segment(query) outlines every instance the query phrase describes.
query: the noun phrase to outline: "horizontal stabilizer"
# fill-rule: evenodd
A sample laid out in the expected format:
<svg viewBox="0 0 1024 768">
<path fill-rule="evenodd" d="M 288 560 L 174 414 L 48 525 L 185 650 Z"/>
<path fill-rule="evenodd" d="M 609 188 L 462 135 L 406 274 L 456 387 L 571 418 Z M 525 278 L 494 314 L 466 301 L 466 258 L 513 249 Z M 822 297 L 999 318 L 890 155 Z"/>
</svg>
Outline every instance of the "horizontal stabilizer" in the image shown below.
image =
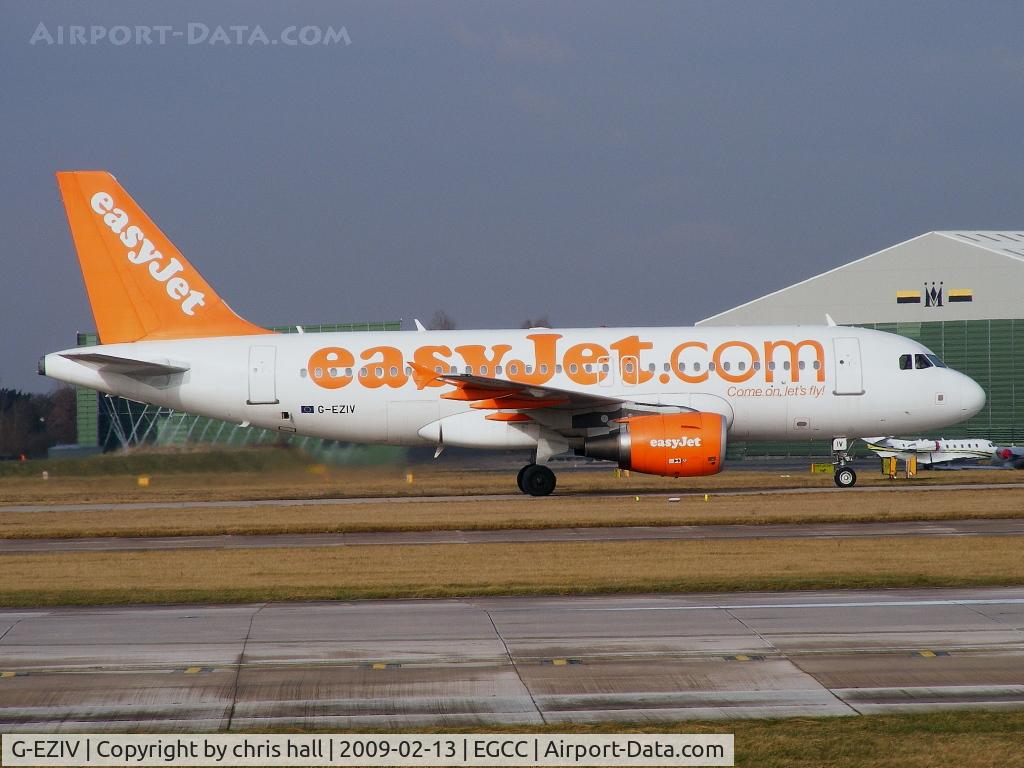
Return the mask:
<svg viewBox="0 0 1024 768">
<path fill-rule="evenodd" d="M 63 353 L 61 356 L 67 359 L 85 364 L 100 371 L 138 377 L 163 376 L 181 373 L 188 371 L 190 367 L 164 362 L 156 362 L 129 358 L 99 353 Z"/>
</svg>

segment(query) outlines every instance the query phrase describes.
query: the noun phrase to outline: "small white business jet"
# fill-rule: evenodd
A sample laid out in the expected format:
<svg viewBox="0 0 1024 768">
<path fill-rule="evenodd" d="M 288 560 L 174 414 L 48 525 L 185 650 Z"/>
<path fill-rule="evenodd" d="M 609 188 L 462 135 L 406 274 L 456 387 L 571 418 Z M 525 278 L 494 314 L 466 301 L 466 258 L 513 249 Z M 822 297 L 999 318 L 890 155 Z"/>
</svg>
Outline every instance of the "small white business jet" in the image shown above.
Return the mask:
<svg viewBox="0 0 1024 768">
<path fill-rule="evenodd" d="M 853 486 L 857 476 L 848 464 L 847 439 L 866 434 L 894 434 L 938 429 L 967 419 L 983 408 L 985 393 L 971 378 L 950 369 L 919 343 L 896 335 L 856 328 L 828 326 L 620 328 L 437 331 L 280 335 L 238 317 L 109 173 L 61 172 L 57 176 L 101 344 L 47 354 L 40 362 L 40 374 L 145 403 L 279 431 L 354 442 L 528 450 L 534 458 L 517 475 L 521 491 L 538 497 L 553 492 L 557 480 L 546 462 L 564 452 L 611 461 L 638 472 L 677 477 L 705 476 L 721 471 L 728 439 L 801 441 L 832 437 L 836 485 Z M 681 272 L 680 293 L 699 289 L 699 282 Z M 902 363 L 908 354 L 923 363 L 908 369 Z"/>
<path fill-rule="evenodd" d="M 989 440 L 973 438 L 932 440 L 928 439 L 905 440 L 887 437 L 872 437 L 863 439 L 868 448 L 883 458 L 896 458 L 905 461 L 915 456 L 919 464 L 928 465 L 972 460 L 991 459 L 998 455 L 999 448 Z"/>
</svg>

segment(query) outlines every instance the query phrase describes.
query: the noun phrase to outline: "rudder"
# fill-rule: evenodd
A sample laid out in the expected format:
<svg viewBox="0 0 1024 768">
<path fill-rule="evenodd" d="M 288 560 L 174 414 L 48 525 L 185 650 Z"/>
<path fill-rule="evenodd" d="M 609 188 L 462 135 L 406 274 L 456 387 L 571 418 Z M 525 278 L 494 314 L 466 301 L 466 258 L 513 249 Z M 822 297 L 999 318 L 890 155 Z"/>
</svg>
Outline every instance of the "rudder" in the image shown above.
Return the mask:
<svg viewBox="0 0 1024 768">
<path fill-rule="evenodd" d="M 100 171 L 69 171 L 56 174 L 100 340 L 104 344 L 152 340 L 266 334 L 270 332 L 239 317 L 218 295 L 110 173 Z"/>
</svg>

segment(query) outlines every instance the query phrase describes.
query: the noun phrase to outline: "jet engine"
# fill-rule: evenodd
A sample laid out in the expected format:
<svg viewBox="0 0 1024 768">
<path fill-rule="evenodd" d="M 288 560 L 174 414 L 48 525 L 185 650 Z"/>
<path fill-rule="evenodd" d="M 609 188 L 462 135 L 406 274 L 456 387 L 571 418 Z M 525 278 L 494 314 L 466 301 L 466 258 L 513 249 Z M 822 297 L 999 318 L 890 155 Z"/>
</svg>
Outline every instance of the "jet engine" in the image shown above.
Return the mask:
<svg viewBox="0 0 1024 768">
<path fill-rule="evenodd" d="M 721 471 L 726 447 L 727 422 L 721 414 L 702 412 L 687 412 L 675 414 L 655 414 L 630 417 L 619 421 L 619 428 L 605 435 L 585 438 L 582 448 L 575 449 L 578 455 L 617 462 L 621 468 L 649 474 L 678 477 L 687 477 L 711 475 Z"/>
<path fill-rule="evenodd" d="M 1024 469 L 1024 449 L 1017 447 L 1004 447 L 997 449 L 996 454 L 999 458 L 1003 459 L 1008 465 L 1015 469 Z"/>
</svg>

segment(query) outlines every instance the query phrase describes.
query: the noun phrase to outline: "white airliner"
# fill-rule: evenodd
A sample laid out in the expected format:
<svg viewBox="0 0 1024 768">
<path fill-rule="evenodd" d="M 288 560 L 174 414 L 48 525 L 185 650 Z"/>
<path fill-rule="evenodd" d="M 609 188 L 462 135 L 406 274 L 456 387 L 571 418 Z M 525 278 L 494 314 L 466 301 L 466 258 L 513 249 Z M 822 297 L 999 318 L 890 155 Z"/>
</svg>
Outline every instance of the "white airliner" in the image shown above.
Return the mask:
<svg viewBox="0 0 1024 768">
<path fill-rule="evenodd" d="M 832 438 L 836 485 L 853 486 L 857 476 L 847 464 L 846 439 L 868 434 L 894 434 L 938 429 L 971 417 L 982 408 L 986 395 L 971 378 L 950 369 L 919 343 L 899 336 L 860 328 L 795 326 L 712 328 L 672 327 L 442 331 L 278 335 L 250 323 L 235 314 L 109 173 L 61 172 L 57 176 L 101 344 L 47 354 L 40 362 L 40 374 L 145 403 L 278 431 L 354 442 L 530 450 L 534 459 L 518 473 L 521 491 L 536 496 L 551 494 L 557 480 L 546 463 L 552 456 L 571 451 L 640 472 L 677 477 L 709 475 L 721 471 L 728 439 L 788 441 Z M 679 273 L 680 296 L 701 286 L 687 274 Z M 907 354 L 920 362 L 917 368 L 904 365 Z"/>
<path fill-rule="evenodd" d="M 904 461 L 915 456 L 919 464 L 930 465 L 958 461 L 989 459 L 994 458 L 1000 449 L 989 440 L 974 438 L 952 439 L 922 439 L 908 440 L 882 437 L 862 438 L 869 449 L 882 457 L 894 457 Z"/>
</svg>

